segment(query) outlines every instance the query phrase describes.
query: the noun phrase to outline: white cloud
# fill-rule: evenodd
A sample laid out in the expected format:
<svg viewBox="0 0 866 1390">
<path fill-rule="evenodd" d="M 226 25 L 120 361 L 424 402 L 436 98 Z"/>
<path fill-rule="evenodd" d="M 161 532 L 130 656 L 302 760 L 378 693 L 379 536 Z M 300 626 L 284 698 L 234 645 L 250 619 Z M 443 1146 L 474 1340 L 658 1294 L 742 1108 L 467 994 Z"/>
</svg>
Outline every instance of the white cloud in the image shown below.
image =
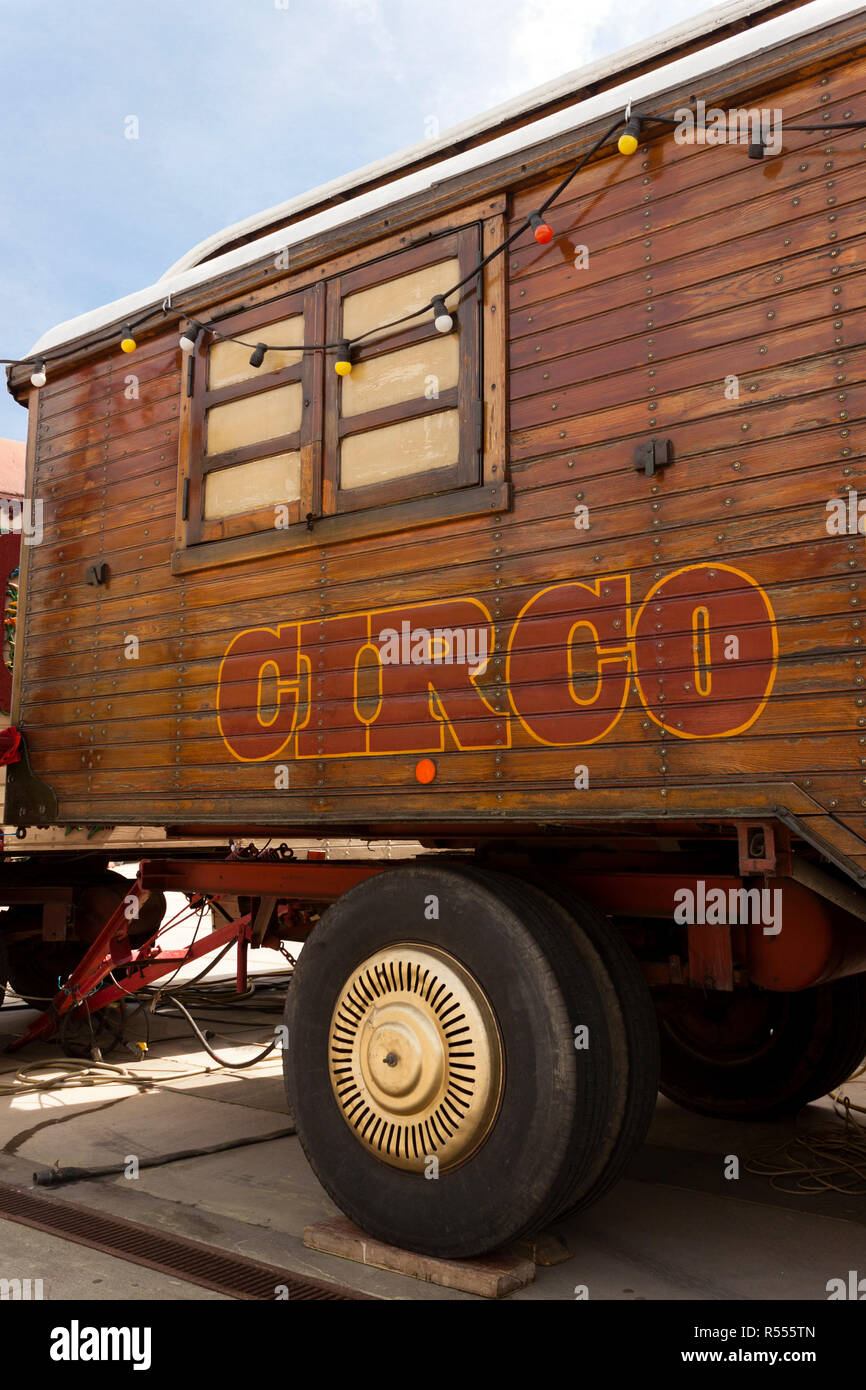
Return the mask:
<svg viewBox="0 0 866 1390">
<path fill-rule="evenodd" d="M 573 0 L 521 0 L 511 29 L 506 80 L 515 92 L 526 90 L 639 42 L 694 15 L 695 9 L 690 0 L 665 0 L 663 10 L 655 0 L 633 0 L 626 6 L 613 0 L 596 0 L 590 5 L 575 4 Z"/>
<path fill-rule="evenodd" d="M 615 11 L 613 4 L 598 0 L 592 8 L 576 5 L 573 0 L 522 0 L 511 28 L 508 59 L 507 81 L 510 86 L 523 90 L 539 85 L 565 72 L 585 65 L 595 57 L 599 32 L 605 22 Z"/>
<path fill-rule="evenodd" d="M 446 62 L 439 61 L 436 76 L 422 87 L 429 95 L 426 109 L 439 115 L 442 129 L 642 40 L 695 14 L 692 0 L 666 0 L 662 13 L 656 0 L 632 0 L 627 7 L 610 0 L 594 0 L 591 5 L 575 0 L 477 0 L 470 7 L 465 0 L 438 0 L 436 8 L 438 30 L 451 36 L 451 55 Z M 341 4 L 372 5 L 381 14 L 380 0 L 341 0 Z M 386 9 L 390 14 L 403 0 L 386 0 Z M 411 13 L 420 27 L 423 10 L 416 7 Z"/>
<path fill-rule="evenodd" d="M 358 24 L 367 28 L 373 44 L 382 57 L 393 61 L 398 59 L 398 45 L 396 37 L 385 14 L 381 0 L 336 0 L 336 10 L 346 12 Z"/>
</svg>

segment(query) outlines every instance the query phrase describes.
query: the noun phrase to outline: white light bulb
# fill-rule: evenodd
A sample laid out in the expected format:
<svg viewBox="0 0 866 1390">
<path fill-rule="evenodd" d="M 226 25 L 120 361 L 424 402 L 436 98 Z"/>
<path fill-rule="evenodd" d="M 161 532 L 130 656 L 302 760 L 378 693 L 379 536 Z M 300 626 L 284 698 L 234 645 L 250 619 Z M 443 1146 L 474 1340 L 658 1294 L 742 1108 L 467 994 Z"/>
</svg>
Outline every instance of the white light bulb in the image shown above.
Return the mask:
<svg viewBox="0 0 866 1390">
<path fill-rule="evenodd" d="M 31 384 L 37 388 L 43 387 L 46 383 L 47 379 L 47 375 L 44 367 L 44 363 L 40 361 L 35 364 L 35 368 L 30 378 Z"/>
<path fill-rule="evenodd" d="M 188 354 L 194 351 L 199 334 L 201 330 L 198 324 L 191 322 L 184 331 L 179 340 L 179 345 L 181 350 L 184 354 Z"/>
<path fill-rule="evenodd" d="M 453 327 L 454 321 L 452 315 L 447 310 L 443 296 L 434 296 L 432 303 L 434 314 L 434 325 L 437 331 L 444 334 L 450 332 Z"/>
</svg>

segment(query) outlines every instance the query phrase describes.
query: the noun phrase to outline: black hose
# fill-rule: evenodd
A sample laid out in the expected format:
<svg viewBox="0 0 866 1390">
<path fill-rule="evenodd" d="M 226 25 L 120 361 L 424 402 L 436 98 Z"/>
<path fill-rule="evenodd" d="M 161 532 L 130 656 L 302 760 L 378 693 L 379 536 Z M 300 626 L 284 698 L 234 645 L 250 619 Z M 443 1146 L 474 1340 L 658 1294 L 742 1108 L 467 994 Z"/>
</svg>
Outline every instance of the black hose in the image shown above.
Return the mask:
<svg viewBox="0 0 866 1390">
<path fill-rule="evenodd" d="M 287 1127 L 276 1132 L 223 1142 L 204 1148 L 176 1152 L 154 1158 L 138 1160 L 138 1168 L 150 1168 L 199 1157 L 294 1135 L 296 1131 L 294 1127 Z M 56 1166 L 40 1173 L 33 1173 L 34 1184 L 38 1186 L 53 1187 L 76 1181 L 82 1181 L 107 1176 L 114 1176 L 126 1173 L 127 1163 L 89 1168 Z"/>
</svg>

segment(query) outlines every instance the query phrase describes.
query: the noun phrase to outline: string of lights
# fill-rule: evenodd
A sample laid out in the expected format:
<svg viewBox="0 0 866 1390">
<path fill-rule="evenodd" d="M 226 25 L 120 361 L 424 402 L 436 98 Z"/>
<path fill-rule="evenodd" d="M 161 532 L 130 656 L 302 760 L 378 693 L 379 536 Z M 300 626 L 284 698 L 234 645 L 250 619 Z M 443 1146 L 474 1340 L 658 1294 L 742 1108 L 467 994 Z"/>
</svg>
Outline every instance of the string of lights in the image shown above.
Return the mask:
<svg viewBox="0 0 866 1390">
<path fill-rule="evenodd" d="M 447 301 L 483 273 L 484 269 L 530 229 L 537 244 L 543 246 L 553 241 L 555 232 L 543 216 L 600 149 L 620 130 L 616 148 L 622 156 L 632 156 L 637 150 L 644 127 L 653 124 L 682 126 L 684 117 L 652 113 L 632 114 L 631 105 L 589 148 L 542 203 L 528 214 L 503 241 L 493 248 L 457 283 L 412 311 L 369 330 L 353 339 L 344 338 L 320 343 L 274 344 L 263 341 L 252 342 L 220 331 L 217 323 L 203 322 L 178 312 L 178 321 L 187 321 L 178 341 L 183 355 L 192 355 L 205 333 L 216 342 L 230 342 L 251 350 L 249 365 L 261 369 L 268 353 L 334 351 L 334 370 L 340 376 L 349 376 L 355 363 L 357 351 L 366 340 L 432 313 L 435 330 L 446 335 L 454 328 L 454 314 L 447 306 Z M 32 365 L 31 385 L 39 389 L 47 383 L 49 362 L 59 362 L 67 353 L 61 353 L 18 359 L 0 359 L 3 365 L 15 367 Z M 811 132 L 866 129 L 866 119 L 816 124 L 784 123 L 784 129 Z M 136 350 L 135 330 L 153 315 L 149 312 L 122 325 L 119 342 L 122 353 L 130 354 Z M 749 142 L 748 157 L 757 160 L 766 157 L 767 149 L 762 134 Z M 693 132 L 717 133 L 717 125 L 693 125 Z M 115 330 L 96 339 L 95 344 L 118 340 Z M 166 303 L 162 312 L 172 312 Z"/>
</svg>

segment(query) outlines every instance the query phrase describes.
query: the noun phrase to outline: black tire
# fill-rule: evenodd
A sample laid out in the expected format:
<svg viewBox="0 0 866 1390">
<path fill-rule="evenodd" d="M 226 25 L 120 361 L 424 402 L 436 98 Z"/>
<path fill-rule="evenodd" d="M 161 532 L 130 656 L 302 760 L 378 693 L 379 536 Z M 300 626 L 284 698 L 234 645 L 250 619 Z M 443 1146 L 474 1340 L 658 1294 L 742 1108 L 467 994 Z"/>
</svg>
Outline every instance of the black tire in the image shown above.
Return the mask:
<svg viewBox="0 0 866 1390">
<path fill-rule="evenodd" d="M 64 1055 L 75 1058 L 92 1058 L 96 1052 L 104 1059 L 111 1055 L 123 1039 L 126 1020 L 125 1001 L 121 1000 L 83 1016 L 73 1010 L 61 1015 L 57 1036 L 59 1046 Z"/>
<path fill-rule="evenodd" d="M 755 1120 L 796 1114 L 803 1106 L 837 1088 L 857 1067 L 866 1052 L 866 975 L 860 974 L 796 993 L 783 993 L 758 990 L 686 995 L 679 1009 L 665 1010 L 660 1021 L 662 1093 L 684 1107 L 708 1115 Z"/>
<path fill-rule="evenodd" d="M 38 903 L 11 907 L 2 919 L 8 936 L 6 942 L 8 983 L 18 996 L 33 1008 L 43 1011 L 58 992 L 58 981 L 64 981 L 77 966 L 88 948 L 89 942 L 78 940 L 45 942 L 39 933 L 16 941 L 11 934 L 18 930 L 41 933 L 42 909 Z M 132 881 L 113 871 L 107 871 L 84 886 L 78 901 L 89 906 L 92 895 L 99 893 L 102 906 L 97 915 L 107 921 L 113 897 L 118 904 L 129 891 Z M 145 904 L 139 919 L 129 924 L 129 935 L 132 941 L 144 941 L 152 935 L 165 913 L 165 898 L 161 892 L 153 892 Z"/>
<path fill-rule="evenodd" d="M 80 960 L 86 946 L 78 941 L 45 942 L 37 935 L 20 940 L 10 940 L 8 944 L 8 985 L 30 1007 L 44 1011 L 57 992 L 59 979 L 66 979 Z M 6 915 L 9 931 L 25 930 L 37 932 L 41 930 L 42 911 L 39 905 L 21 905 L 10 909 Z"/>
<path fill-rule="evenodd" d="M 617 1181 L 628 1163 L 644 1142 L 657 1104 L 660 1073 L 659 1029 L 653 1000 L 638 961 L 613 924 L 592 905 L 554 884 L 548 891 L 567 913 L 573 933 L 584 933 L 597 951 L 611 984 L 614 1000 L 608 1007 L 612 1025 L 622 1031 L 626 1073 L 623 1088 L 623 1109 L 613 1140 L 595 1179 L 570 1211 L 584 1209 L 600 1199 Z"/>
<path fill-rule="evenodd" d="M 485 1253 L 543 1226 L 577 1201 L 594 1173 L 596 1153 L 608 1123 L 614 1068 L 604 1000 L 599 989 L 600 961 L 587 939 L 563 930 L 536 889 L 501 875 L 445 865 L 414 865 L 389 870 L 354 887 L 327 910 L 301 954 L 285 1010 L 289 1038 L 283 1065 L 288 1098 L 306 1156 L 328 1194 L 362 1229 L 387 1242 L 435 1256 L 463 1257 Z M 504 1075 L 496 1113 L 480 1145 L 432 1181 L 382 1159 L 356 1135 L 372 1124 L 356 1101 L 352 1126 L 337 1101 L 329 1069 L 331 1018 L 360 964 L 397 945 L 446 953 L 479 986 L 495 1015 L 504 1055 Z M 580 1052 L 575 1046 L 575 1027 L 588 1028 L 591 1047 Z M 425 918 L 425 900 L 438 899 L 439 919 Z M 382 985 L 385 973 L 366 976 Z M 384 1147 L 392 1143 L 393 1124 Z"/>
</svg>

